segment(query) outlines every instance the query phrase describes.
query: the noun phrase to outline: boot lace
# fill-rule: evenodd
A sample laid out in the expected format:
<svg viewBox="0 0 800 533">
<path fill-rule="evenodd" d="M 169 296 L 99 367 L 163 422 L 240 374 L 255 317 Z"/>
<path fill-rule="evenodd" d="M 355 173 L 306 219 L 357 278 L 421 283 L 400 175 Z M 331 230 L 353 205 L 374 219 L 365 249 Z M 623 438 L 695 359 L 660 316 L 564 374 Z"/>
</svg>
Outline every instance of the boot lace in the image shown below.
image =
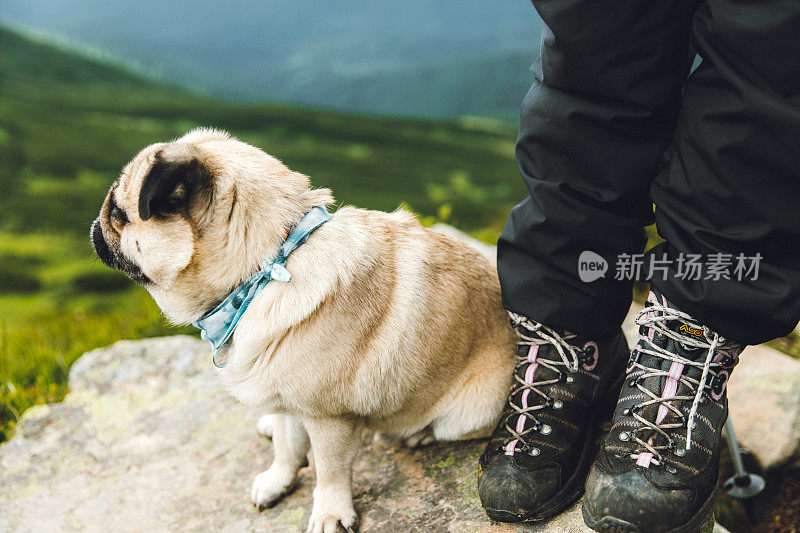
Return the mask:
<svg viewBox="0 0 800 533">
<path fill-rule="evenodd" d="M 633 352 L 628 370 L 628 374 L 637 374 L 632 382 L 648 399 L 635 405 L 629 414 L 642 425 L 630 435 L 639 447 L 629 456 L 638 461 L 642 458 L 647 463 L 661 464 L 662 451 L 673 448 L 674 440 L 670 433 L 685 427 L 686 450 L 690 449 L 697 411 L 705 392 L 722 388 L 727 378 L 718 372 L 724 368 L 730 366 L 731 354 L 736 357 L 741 347 L 698 323 L 689 315 L 667 305 L 650 301 L 651 305 L 638 312 L 635 320 L 637 325 L 650 328 L 649 336 L 640 335 L 640 340 Z M 705 357 L 700 361 L 692 360 L 667 350 L 653 341 L 655 332 L 681 343 L 685 347 L 706 350 Z M 671 361 L 670 370 L 652 368 L 641 363 L 640 358 L 644 354 Z M 665 378 L 665 386 L 660 396 L 642 385 L 646 378 Z M 702 337 L 679 333 L 668 326 L 676 321 L 681 324 L 679 328 L 685 327 L 702 332 Z M 641 411 L 652 405 L 658 405 L 658 410 L 654 421 L 640 415 Z M 701 376 L 697 380 L 682 372 L 687 366 L 701 369 Z M 676 405 L 687 401 L 693 402 L 687 417 Z M 677 395 L 680 384 L 685 385 L 689 392 Z M 669 413 L 676 415 L 677 421 L 665 422 Z M 647 440 L 642 439 L 641 433 L 649 433 Z"/>
<path fill-rule="evenodd" d="M 533 431 L 546 436 L 552 429 L 531 414 L 551 406 L 560 407 L 560 400 L 553 401 L 542 389 L 562 381 L 571 382 L 572 378 L 561 371 L 576 372 L 581 364 L 586 365 L 591 356 L 590 349 L 581 349 L 569 343 L 577 335 L 570 333 L 562 333 L 521 315 L 509 312 L 511 322 L 520 337 L 517 346 L 530 346 L 521 356 L 518 348 L 518 361 L 514 374 L 515 383 L 509 395 L 509 404 L 517 416 L 514 425 L 510 423 L 513 415 L 506 418 L 505 427 L 513 440 L 504 445 L 507 455 L 512 455 L 520 442 L 524 448 L 529 446 L 526 439 Z M 559 359 L 550 359 L 539 356 L 536 348 L 545 345 L 553 346 L 558 354 Z M 553 379 L 541 379 L 537 381 L 533 379 L 537 366 L 545 367 L 556 373 Z M 539 449 L 533 448 L 528 451 L 533 455 L 538 455 Z M 515 402 L 514 397 L 519 393 L 521 406 Z M 533 402 L 528 399 L 531 394 L 536 395 Z M 528 366 L 525 372 L 518 372 L 524 366 Z M 536 396 L 544 401 L 535 402 Z"/>
</svg>

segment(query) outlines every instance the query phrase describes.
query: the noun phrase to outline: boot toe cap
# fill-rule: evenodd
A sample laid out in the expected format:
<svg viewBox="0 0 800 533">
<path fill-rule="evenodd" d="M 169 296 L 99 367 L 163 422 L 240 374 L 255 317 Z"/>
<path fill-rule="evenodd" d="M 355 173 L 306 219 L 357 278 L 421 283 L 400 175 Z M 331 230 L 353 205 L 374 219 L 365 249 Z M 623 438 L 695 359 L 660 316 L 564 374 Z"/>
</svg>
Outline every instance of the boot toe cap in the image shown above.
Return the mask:
<svg viewBox="0 0 800 533">
<path fill-rule="evenodd" d="M 559 490 L 559 468 L 555 466 L 532 470 L 520 468 L 511 457 L 502 457 L 495 459 L 488 467 L 483 467 L 478 485 L 479 497 L 489 517 L 497 521 L 514 522 L 535 518 L 542 507 Z"/>
<path fill-rule="evenodd" d="M 584 516 L 589 526 L 602 531 L 606 529 L 594 527 L 604 523 L 609 526 L 608 531 L 616 530 L 645 531 L 649 532 L 668 531 L 687 523 L 696 511 L 696 491 L 689 489 L 663 489 L 656 486 L 647 478 L 640 468 L 633 468 L 623 473 L 605 473 L 596 467 L 592 468 L 586 483 L 586 491 L 583 503 Z"/>
</svg>

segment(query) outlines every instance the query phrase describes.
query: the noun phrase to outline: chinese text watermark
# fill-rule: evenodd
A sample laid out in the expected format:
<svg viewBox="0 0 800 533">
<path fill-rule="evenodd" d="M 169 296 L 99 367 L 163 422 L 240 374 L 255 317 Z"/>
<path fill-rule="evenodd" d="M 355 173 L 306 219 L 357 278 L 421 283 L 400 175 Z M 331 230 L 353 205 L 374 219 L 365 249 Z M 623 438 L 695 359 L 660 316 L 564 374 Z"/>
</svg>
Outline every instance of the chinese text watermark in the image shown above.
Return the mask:
<svg viewBox="0 0 800 533">
<path fill-rule="evenodd" d="M 724 280 L 732 280 L 741 281 L 758 279 L 760 263 L 763 257 L 760 253 L 752 255 L 726 253 L 698 254 L 688 254 L 680 253 L 671 258 L 666 255 L 626 254 L 618 254 L 616 259 L 614 280 L 651 280 L 660 276 L 665 280 L 668 276 L 690 281 L 709 280 L 713 281 Z M 578 262 L 578 273 L 581 280 L 588 283 L 605 276 L 609 268 L 608 261 L 593 251 L 585 251 L 580 254 Z"/>
<path fill-rule="evenodd" d="M 645 260 L 645 254 L 620 254 L 617 258 L 615 276 L 615 280 L 653 279 L 659 275 L 665 280 L 671 270 L 674 277 L 684 280 L 709 280 L 716 281 L 721 279 L 742 281 L 747 279 L 752 280 L 758 280 L 759 266 L 763 257 L 760 253 L 750 256 L 741 253 L 736 255 L 727 253 L 697 254 L 686 254 L 680 253 L 674 258 L 670 258 L 665 254 L 659 256 L 653 256 Z"/>
</svg>

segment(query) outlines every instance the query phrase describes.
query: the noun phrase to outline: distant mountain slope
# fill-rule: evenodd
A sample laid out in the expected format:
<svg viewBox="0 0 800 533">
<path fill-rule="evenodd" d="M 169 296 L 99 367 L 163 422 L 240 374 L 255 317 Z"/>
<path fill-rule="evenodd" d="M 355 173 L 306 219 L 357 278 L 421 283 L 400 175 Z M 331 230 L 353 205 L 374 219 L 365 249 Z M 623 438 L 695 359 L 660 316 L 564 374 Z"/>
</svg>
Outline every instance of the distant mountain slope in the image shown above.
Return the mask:
<svg viewBox="0 0 800 533">
<path fill-rule="evenodd" d="M 16 82 L 39 83 L 47 82 L 101 85 L 105 84 L 144 85 L 152 86 L 152 83 L 139 76 L 112 65 L 91 60 L 68 51 L 62 50 L 51 45 L 31 40 L 17 33 L 0 28 L 0 82 Z"/>
<path fill-rule="evenodd" d="M 134 2 L 119 0 L 83 3 L 66 0 L 3 0 L 0 4 L 0 20 L 50 33 L 131 59 L 151 74 L 219 97 L 249 100 L 276 100 L 352 110 L 413 115 L 441 116 L 471 113 L 515 115 L 530 79 L 527 68 L 537 55 L 541 23 L 530 4 L 524 0 L 489 2 L 482 0 L 410 0 L 402 3 L 389 0 L 343 0 L 331 3 L 314 0 L 232 0 L 221 2 L 141 0 Z"/>
<path fill-rule="evenodd" d="M 528 66 L 531 61 L 529 53 L 509 53 L 456 60 L 447 64 L 425 65 L 360 75 L 342 76 L 331 75 L 326 79 L 324 105 L 353 111 L 401 115 L 409 114 L 432 117 L 467 115 L 496 115 L 515 120 L 523 98 L 531 82 Z M 285 90 L 295 103 L 311 105 L 320 105 L 320 89 L 316 83 L 301 83 Z"/>
</svg>

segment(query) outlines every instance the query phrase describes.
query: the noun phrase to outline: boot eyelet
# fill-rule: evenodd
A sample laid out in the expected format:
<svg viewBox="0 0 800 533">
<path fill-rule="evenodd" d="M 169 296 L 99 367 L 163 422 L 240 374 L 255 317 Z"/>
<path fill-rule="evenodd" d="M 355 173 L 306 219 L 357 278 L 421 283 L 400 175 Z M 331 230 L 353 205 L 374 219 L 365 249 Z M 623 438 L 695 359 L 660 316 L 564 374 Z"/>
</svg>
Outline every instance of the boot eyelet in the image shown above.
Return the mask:
<svg viewBox="0 0 800 533">
<path fill-rule="evenodd" d="M 552 428 L 548 425 L 544 424 L 540 429 L 540 433 L 543 435 L 547 435 L 551 433 L 552 432 Z"/>
<path fill-rule="evenodd" d="M 638 383 L 638 378 L 634 378 L 629 381 L 628 386 L 631 388 L 635 387 Z"/>
<path fill-rule="evenodd" d="M 568 383 L 572 383 L 574 382 L 574 378 L 571 376 L 567 376 L 565 380 L 567 384 Z"/>
<path fill-rule="evenodd" d="M 591 371 L 595 369 L 598 359 L 598 350 L 597 345 L 591 341 L 585 344 L 583 349 L 578 351 L 578 358 L 581 364 L 581 367 L 586 371 Z"/>
<path fill-rule="evenodd" d="M 563 406 L 563 402 L 560 400 L 555 400 L 553 403 L 552 407 L 555 409 L 561 409 Z"/>
<path fill-rule="evenodd" d="M 686 449 L 684 448 L 678 448 L 674 450 L 674 454 L 679 457 L 682 457 L 686 455 Z"/>
<path fill-rule="evenodd" d="M 630 438 L 630 434 L 627 432 L 621 432 L 619 435 L 619 440 L 624 441 L 628 441 Z"/>
<path fill-rule="evenodd" d="M 668 466 L 667 469 L 667 471 L 671 474 L 675 474 L 677 473 L 677 469 L 672 466 Z"/>
<path fill-rule="evenodd" d="M 537 456 L 541 453 L 539 448 L 533 448 L 527 453 L 532 456 Z"/>
<path fill-rule="evenodd" d="M 614 456 L 618 459 L 620 459 L 624 457 L 624 454 L 620 453 L 614 453 Z"/>
<path fill-rule="evenodd" d="M 625 408 L 622 412 L 623 415 L 626 416 L 631 416 L 631 412 L 632 413 L 630 408 Z"/>
</svg>

